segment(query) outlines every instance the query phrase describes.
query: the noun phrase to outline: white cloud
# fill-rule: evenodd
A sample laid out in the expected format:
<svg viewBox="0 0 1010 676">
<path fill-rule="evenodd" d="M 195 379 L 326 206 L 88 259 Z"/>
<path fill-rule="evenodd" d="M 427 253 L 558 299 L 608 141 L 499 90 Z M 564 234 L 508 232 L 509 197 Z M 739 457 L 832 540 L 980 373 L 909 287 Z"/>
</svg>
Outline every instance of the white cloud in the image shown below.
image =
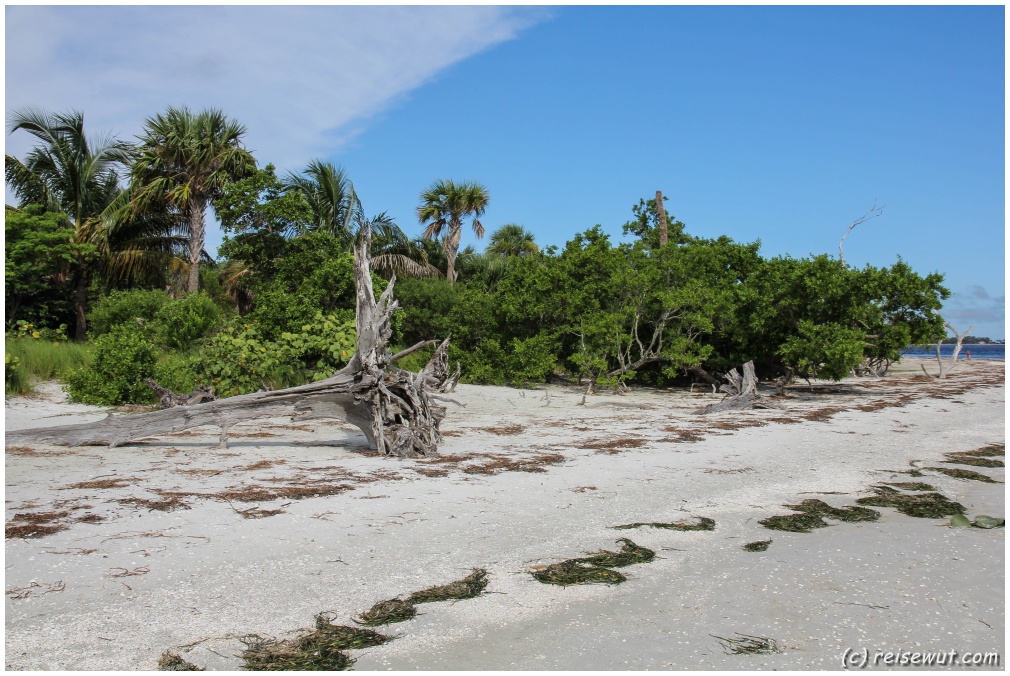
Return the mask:
<svg viewBox="0 0 1010 676">
<path fill-rule="evenodd" d="M 956 326 L 962 331 L 970 324 L 976 327 L 992 324 L 1001 324 L 1005 322 L 1005 296 L 991 297 L 985 289 L 978 285 L 971 285 L 963 292 L 953 294 L 949 300 L 945 303 L 941 313 L 945 319 L 962 323 L 966 327 Z"/>
<path fill-rule="evenodd" d="M 376 114 L 447 67 L 493 45 L 516 37 L 520 31 L 545 17 L 544 10 L 494 7 L 234 7 L 6 6 L 6 110 L 34 105 L 50 111 L 83 110 L 89 130 L 113 132 L 128 141 L 141 130 L 145 118 L 171 106 L 218 107 L 248 126 L 246 142 L 262 162 L 270 161 L 282 168 L 297 168 L 313 157 L 330 155 Z M 32 145 L 27 134 L 7 136 L 7 153 L 20 155 Z"/>
</svg>

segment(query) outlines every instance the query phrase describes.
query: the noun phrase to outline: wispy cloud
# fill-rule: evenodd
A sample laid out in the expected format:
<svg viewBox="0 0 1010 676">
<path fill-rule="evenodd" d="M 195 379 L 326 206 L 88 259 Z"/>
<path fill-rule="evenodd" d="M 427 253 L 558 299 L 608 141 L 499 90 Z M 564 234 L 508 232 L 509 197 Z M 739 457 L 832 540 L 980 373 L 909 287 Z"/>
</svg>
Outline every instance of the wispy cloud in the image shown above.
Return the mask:
<svg viewBox="0 0 1010 676">
<path fill-rule="evenodd" d="M 543 9 L 487 7 L 236 7 L 135 7 L 7 6 L 6 11 L 6 105 L 9 110 L 31 105 L 52 111 L 83 110 L 89 130 L 110 131 L 128 139 L 140 131 L 145 118 L 170 106 L 219 107 L 248 126 L 247 143 L 260 160 L 295 169 L 311 157 L 329 155 L 361 129 L 367 120 L 454 63 L 519 34 L 525 28 L 547 17 Z M 18 156 L 31 145 L 27 135 L 16 134 L 7 138 L 7 152 Z"/>
<path fill-rule="evenodd" d="M 970 324 L 977 328 L 982 325 L 1005 323 L 1005 295 L 993 297 L 984 288 L 978 285 L 973 285 L 966 288 L 963 292 L 955 293 L 944 305 L 942 314 L 947 321 L 955 322 L 955 326 L 962 331 Z M 956 322 L 964 323 L 964 327 L 958 326 Z"/>
</svg>

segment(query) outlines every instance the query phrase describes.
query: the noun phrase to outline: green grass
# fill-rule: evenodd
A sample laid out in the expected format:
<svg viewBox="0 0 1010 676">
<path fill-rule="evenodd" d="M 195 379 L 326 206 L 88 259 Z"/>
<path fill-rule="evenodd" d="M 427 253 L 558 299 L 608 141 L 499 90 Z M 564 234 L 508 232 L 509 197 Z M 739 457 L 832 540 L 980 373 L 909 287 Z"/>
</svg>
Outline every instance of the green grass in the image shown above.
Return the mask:
<svg viewBox="0 0 1010 676">
<path fill-rule="evenodd" d="M 31 393 L 38 382 L 53 379 L 64 379 L 67 374 L 88 364 L 93 356 L 93 346 L 87 343 L 62 342 L 56 343 L 41 339 L 19 338 L 8 335 L 5 340 L 5 352 L 12 357 L 16 357 L 18 361 L 5 379 L 5 392 L 7 396 L 13 396 Z"/>
</svg>

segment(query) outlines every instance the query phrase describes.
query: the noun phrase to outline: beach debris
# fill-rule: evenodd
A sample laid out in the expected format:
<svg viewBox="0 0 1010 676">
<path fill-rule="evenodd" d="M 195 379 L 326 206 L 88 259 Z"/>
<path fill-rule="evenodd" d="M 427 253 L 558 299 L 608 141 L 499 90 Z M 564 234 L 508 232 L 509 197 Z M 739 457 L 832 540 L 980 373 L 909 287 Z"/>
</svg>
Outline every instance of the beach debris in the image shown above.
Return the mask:
<svg viewBox="0 0 1010 676">
<path fill-rule="evenodd" d="M 639 522 L 611 527 L 615 529 L 632 529 L 646 526 L 654 528 L 681 531 L 711 531 L 715 529 L 716 522 L 712 519 L 707 517 L 698 517 L 698 522 L 691 524 L 684 522 Z"/>
<path fill-rule="evenodd" d="M 255 634 L 241 638 L 247 647 L 242 654 L 244 670 L 290 670 L 294 671 L 317 670 L 345 670 L 350 668 L 355 661 L 342 651 L 379 645 L 393 639 L 376 631 L 332 624 L 331 614 L 321 613 L 316 616 L 315 630 L 299 638 L 284 640 L 267 639 Z"/>
<path fill-rule="evenodd" d="M 622 538 L 616 541 L 623 545 L 619 552 L 604 550 L 593 553 L 586 557 L 575 558 L 552 564 L 531 572 L 533 577 L 543 583 L 564 586 L 579 584 L 618 584 L 628 580 L 624 575 L 610 569 L 640 563 L 651 562 L 655 557 L 655 551 L 637 545 L 628 538 Z"/>
<path fill-rule="evenodd" d="M 42 595 L 49 593 L 57 593 L 65 591 L 66 585 L 62 579 L 55 582 L 42 584 L 34 580 L 24 587 L 14 587 L 5 589 L 5 595 L 9 596 L 13 599 L 24 599 L 33 596 L 36 591 L 41 590 Z"/>
<path fill-rule="evenodd" d="M 198 404 L 207 401 L 213 401 L 217 399 L 211 387 L 207 385 L 202 385 L 195 388 L 192 392 L 185 394 L 176 394 L 171 390 L 162 386 L 150 378 L 145 378 L 144 382 L 159 398 L 159 404 L 162 409 L 171 408 L 175 406 L 186 406 Z"/>
<path fill-rule="evenodd" d="M 726 396 L 720 402 L 698 409 L 697 414 L 705 415 L 716 412 L 754 408 L 782 408 L 777 404 L 770 402 L 760 396 L 757 391 L 757 381 L 753 361 L 748 361 L 743 366 L 743 377 L 735 368 L 726 373 L 723 377 L 727 382 L 719 387 L 719 391 L 724 392 Z"/>
<path fill-rule="evenodd" d="M 993 443 L 980 448 L 973 451 L 963 452 L 964 454 L 979 457 L 1003 457 L 1005 454 L 1005 443 Z"/>
<path fill-rule="evenodd" d="M 743 545 L 743 550 L 750 552 L 760 552 L 767 551 L 773 540 L 764 540 L 762 541 L 755 541 Z"/>
<path fill-rule="evenodd" d="M 586 564 L 608 568 L 626 566 L 639 563 L 651 562 L 655 557 L 655 551 L 637 545 L 631 540 L 627 538 L 621 538 L 616 541 L 623 545 L 619 553 L 607 550 L 601 550 L 588 556 L 575 560 Z"/>
<path fill-rule="evenodd" d="M 960 528 L 968 528 L 972 527 L 972 524 L 967 517 L 962 514 L 956 514 L 951 517 L 949 522 L 951 527 Z"/>
<path fill-rule="evenodd" d="M 435 586 L 413 593 L 408 597 L 407 601 L 414 604 L 474 598 L 480 595 L 488 585 L 487 570 L 474 568 L 469 575 L 459 580 L 440 586 Z"/>
<path fill-rule="evenodd" d="M 177 654 L 170 651 L 165 651 L 159 658 L 157 664 L 157 669 L 165 671 L 202 671 L 203 669 L 187 661 Z"/>
<path fill-rule="evenodd" d="M 417 614 L 413 602 L 397 598 L 377 602 L 368 611 L 362 612 L 359 619 L 354 619 L 355 622 L 364 626 L 378 626 L 412 619 Z"/>
<path fill-rule="evenodd" d="M 361 613 L 360 618 L 353 620 L 358 624 L 366 626 L 378 626 L 412 619 L 418 613 L 414 604 L 474 598 L 483 593 L 488 584 L 487 570 L 475 568 L 464 578 L 444 585 L 434 586 L 411 594 L 405 599 L 397 598 L 381 601 L 373 605 L 368 611 Z"/>
<path fill-rule="evenodd" d="M 1001 528 L 1005 526 L 1005 519 L 993 517 L 986 515 L 978 515 L 972 523 L 974 527 L 986 529 Z"/>
<path fill-rule="evenodd" d="M 59 521 L 70 515 L 70 511 L 66 510 L 55 512 L 16 512 L 11 521 L 5 524 L 5 539 L 20 538 L 37 538 L 47 536 L 68 529 L 68 525 Z"/>
<path fill-rule="evenodd" d="M 984 474 L 970 470 L 956 468 L 928 467 L 926 469 L 938 472 L 947 476 L 955 478 L 978 481 L 986 483 L 1001 483 Z"/>
<path fill-rule="evenodd" d="M 531 573 L 534 578 L 543 583 L 564 586 L 583 584 L 620 584 L 628 579 L 619 572 L 598 566 L 588 565 L 574 559 L 549 565 L 542 569 L 536 570 Z"/>
<path fill-rule="evenodd" d="M 880 507 L 892 507 L 909 516 L 921 518 L 940 518 L 964 513 L 966 510 L 964 506 L 957 502 L 949 500 L 946 496 L 936 492 L 910 494 L 902 493 L 890 488 L 879 486 L 874 488 L 875 496 L 859 498 L 855 501 L 861 505 L 868 505 Z"/>
<path fill-rule="evenodd" d="M 999 468 L 1005 466 L 1003 462 L 999 460 L 995 460 L 988 457 L 978 455 L 974 452 L 964 452 L 948 453 L 944 456 L 949 459 L 940 461 L 947 464 L 958 464 L 991 468 Z"/>
<path fill-rule="evenodd" d="M 930 484 L 919 482 L 897 482 L 889 483 L 885 482 L 884 485 L 899 488 L 906 491 L 918 492 L 925 491 L 934 491 L 937 489 Z"/>
<path fill-rule="evenodd" d="M 769 638 L 736 633 L 736 638 L 729 638 L 712 635 L 720 644 L 726 654 L 771 654 L 780 652 L 776 641 Z"/>
<path fill-rule="evenodd" d="M 136 497 L 125 498 L 115 500 L 120 504 L 129 505 L 133 505 L 146 508 L 150 511 L 173 511 L 176 509 L 190 509 L 190 506 L 177 496 L 167 496 L 160 500 L 153 500 Z"/>
<path fill-rule="evenodd" d="M 823 528 L 829 525 L 823 518 L 849 522 L 875 521 L 880 518 L 880 513 L 874 510 L 862 507 L 848 506 L 841 508 L 835 508 L 820 500 L 814 499 L 807 499 L 798 504 L 784 506 L 798 512 L 797 514 L 772 516 L 758 522 L 769 529 L 791 532 L 807 533 L 816 528 Z"/>
</svg>

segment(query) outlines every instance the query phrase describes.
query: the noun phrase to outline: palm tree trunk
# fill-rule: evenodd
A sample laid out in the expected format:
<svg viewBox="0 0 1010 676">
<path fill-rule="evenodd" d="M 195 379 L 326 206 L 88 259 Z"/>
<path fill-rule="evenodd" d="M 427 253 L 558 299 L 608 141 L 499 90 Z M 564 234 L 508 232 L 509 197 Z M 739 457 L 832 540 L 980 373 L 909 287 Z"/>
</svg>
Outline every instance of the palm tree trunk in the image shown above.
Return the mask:
<svg viewBox="0 0 1010 676">
<path fill-rule="evenodd" d="M 79 269 L 75 289 L 74 305 L 75 315 L 75 341 L 79 342 L 83 342 L 86 338 L 87 323 L 85 314 L 87 306 L 90 272 L 86 264 L 82 262 Z"/>
<path fill-rule="evenodd" d="M 657 190 L 656 195 L 656 202 L 659 224 L 659 242 L 660 246 L 666 245 L 668 240 L 668 233 L 667 218 L 662 193 L 661 191 Z"/>
<path fill-rule="evenodd" d="M 200 258 L 204 247 L 205 233 L 205 224 L 204 217 L 206 206 L 206 199 L 194 197 L 190 200 L 189 211 L 190 236 L 189 241 L 189 271 L 187 293 L 197 293 L 199 289 L 199 272 Z"/>
<path fill-rule="evenodd" d="M 451 225 L 443 243 L 443 248 L 447 261 L 447 272 L 446 277 L 451 287 L 457 279 L 457 274 L 455 266 L 461 234 L 461 226 L 457 225 Z"/>
</svg>

